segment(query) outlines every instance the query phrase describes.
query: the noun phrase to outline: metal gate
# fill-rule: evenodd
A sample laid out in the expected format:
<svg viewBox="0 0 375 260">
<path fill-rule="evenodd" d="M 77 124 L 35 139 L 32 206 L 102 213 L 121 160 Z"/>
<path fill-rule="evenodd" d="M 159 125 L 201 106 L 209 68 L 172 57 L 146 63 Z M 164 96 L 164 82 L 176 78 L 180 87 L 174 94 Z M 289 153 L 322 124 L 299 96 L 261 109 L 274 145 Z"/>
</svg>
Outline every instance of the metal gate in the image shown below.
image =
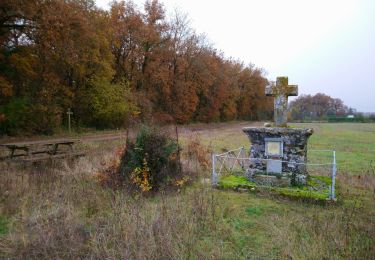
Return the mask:
<svg viewBox="0 0 375 260">
<path fill-rule="evenodd" d="M 240 175 L 244 176 L 246 171 L 252 163 L 257 163 L 274 159 L 251 158 L 243 146 L 220 154 L 212 154 L 212 185 L 217 187 L 220 177 L 228 174 L 235 175 Z M 280 160 L 281 163 L 285 163 L 299 165 L 305 165 L 309 173 L 327 175 L 331 177 L 332 184 L 330 187 L 329 199 L 335 199 L 335 182 L 337 170 L 336 157 L 336 150 L 309 150 L 309 157 L 313 158 L 314 162 L 300 163 Z"/>
</svg>

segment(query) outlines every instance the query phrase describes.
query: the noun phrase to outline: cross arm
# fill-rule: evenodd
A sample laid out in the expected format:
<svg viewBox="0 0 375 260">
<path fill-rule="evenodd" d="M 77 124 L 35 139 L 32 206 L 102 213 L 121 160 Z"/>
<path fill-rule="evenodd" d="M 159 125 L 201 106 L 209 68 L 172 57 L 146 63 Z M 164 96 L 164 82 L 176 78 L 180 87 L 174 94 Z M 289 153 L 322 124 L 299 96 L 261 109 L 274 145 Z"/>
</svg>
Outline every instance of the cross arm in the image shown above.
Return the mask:
<svg viewBox="0 0 375 260">
<path fill-rule="evenodd" d="M 270 83 L 267 87 L 266 85 L 265 91 L 265 95 L 268 96 L 274 96 L 276 95 L 275 91 L 275 87 L 276 87 L 274 82 L 270 82 Z"/>
<path fill-rule="evenodd" d="M 288 96 L 298 96 L 298 85 L 289 85 L 287 86 L 287 90 L 286 92 Z"/>
</svg>

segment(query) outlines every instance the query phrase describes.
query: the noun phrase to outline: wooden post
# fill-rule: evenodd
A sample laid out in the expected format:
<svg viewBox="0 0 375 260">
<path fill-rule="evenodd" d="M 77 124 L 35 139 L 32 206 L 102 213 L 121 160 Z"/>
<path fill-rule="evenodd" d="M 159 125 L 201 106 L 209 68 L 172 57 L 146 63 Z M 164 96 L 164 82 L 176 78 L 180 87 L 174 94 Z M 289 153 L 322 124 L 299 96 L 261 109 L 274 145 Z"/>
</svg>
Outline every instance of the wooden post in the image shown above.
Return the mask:
<svg viewBox="0 0 375 260">
<path fill-rule="evenodd" d="M 128 147 L 129 134 L 129 130 L 127 127 L 126 132 L 126 137 L 125 146 L 124 153 L 126 153 L 127 145 Z"/>
<path fill-rule="evenodd" d="M 211 183 L 213 187 L 217 186 L 218 182 L 218 175 L 216 171 L 216 155 L 214 154 L 212 154 L 212 178 Z"/>
<path fill-rule="evenodd" d="M 178 167 L 179 174 L 181 174 L 181 164 L 180 151 L 179 138 L 178 133 L 178 129 L 177 124 L 175 127 L 176 139 L 178 147 L 177 148 L 178 150 L 177 151 Z"/>
<path fill-rule="evenodd" d="M 70 107 L 67 112 L 68 116 L 68 130 L 70 134 L 71 132 L 71 115 L 74 113 L 70 110 L 72 109 Z"/>
</svg>

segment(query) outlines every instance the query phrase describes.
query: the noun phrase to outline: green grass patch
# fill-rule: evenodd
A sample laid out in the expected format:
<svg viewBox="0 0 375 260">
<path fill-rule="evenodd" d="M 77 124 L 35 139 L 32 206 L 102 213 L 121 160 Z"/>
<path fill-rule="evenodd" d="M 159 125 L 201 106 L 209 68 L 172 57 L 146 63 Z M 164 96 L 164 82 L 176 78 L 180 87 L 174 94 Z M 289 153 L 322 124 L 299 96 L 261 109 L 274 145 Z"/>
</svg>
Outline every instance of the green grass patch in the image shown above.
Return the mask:
<svg viewBox="0 0 375 260">
<path fill-rule="evenodd" d="M 255 207 L 250 207 L 246 209 L 246 211 L 247 215 L 252 216 L 261 216 L 263 213 L 264 212 L 263 207 L 257 206 L 253 206 Z"/>
<path fill-rule="evenodd" d="M 332 181 L 331 177 L 325 176 L 309 176 L 307 183 L 307 186 L 314 187 L 316 187 L 320 185 L 324 185 L 328 188 L 332 183 Z"/>
<path fill-rule="evenodd" d="M 346 123 L 326 123 L 322 124 L 316 123 L 308 123 L 304 124 L 295 124 L 299 127 L 304 128 L 314 128 L 314 133 L 309 140 L 308 147 L 309 150 L 329 149 L 336 149 L 337 163 L 339 172 L 344 172 L 354 174 L 371 173 L 375 173 L 374 157 L 375 147 L 375 124 L 373 123 L 364 124 Z M 324 162 L 319 160 L 325 155 L 324 163 L 332 162 L 331 153 L 319 153 L 311 151 L 309 154 L 309 162 Z"/>
<path fill-rule="evenodd" d="M 288 197 L 299 199 L 312 199 L 325 201 L 328 197 L 330 193 L 325 193 L 312 190 L 303 189 L 297 188 L 271 188 L 279 194 Z"/>
<path fill-rule="evenodd" d="M 247 178 L 243 176 L 238 176 L 230 175 L 228 176 L 227 176 L 220 178 L 218 185 L 219 188 L 227 189 L 244 188 L 255 188 L 256 186 L 257 185 L 253 182 L 250 182 Z"/>
<path fill-rule="evenodd" d="M 4 218 L 6 217 L 0 215 L 0 236 L 6 234 L 8 231 L 8 222 L 7 218 Z"/>
<path fill-rule="evenodd" d="M 314 200 L 325 201 L 329 196 L 330 191 L 329 188 L 331 184 L 331 178 L 324 176 L 309 176 L 308 181 L 306 186 L 277 187 L 271 187 L 260 186 L 255 183 L 250 181 L 244 176 L 238 176 L 230 175 L 220 178 L 218 183 L 218 187 L 222 189 L 234 189 L 243 188 L 251 190 L 255 190 L 260 189 L 269 191 L 284 196 L 297 199 L 309 199 Z M 256 215 L 261 213 L 261 210 L 258 208 L 247 208 L 249 214 L 254 214 Z"/>
</svg>

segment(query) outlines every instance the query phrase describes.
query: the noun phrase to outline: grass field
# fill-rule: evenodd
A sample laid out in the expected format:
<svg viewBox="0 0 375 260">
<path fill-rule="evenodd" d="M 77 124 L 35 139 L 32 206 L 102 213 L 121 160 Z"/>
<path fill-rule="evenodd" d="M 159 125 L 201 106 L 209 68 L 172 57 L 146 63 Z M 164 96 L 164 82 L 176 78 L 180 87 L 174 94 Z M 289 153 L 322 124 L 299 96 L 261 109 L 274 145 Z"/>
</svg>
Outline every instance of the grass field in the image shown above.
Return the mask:
<svg viewBox="0 0 375 260">
<path fill-rule="evenodd" d="M 120 141 L 92 142 L 84 145 L 91 150 L 87 156 L 76 162 L 59 162 L 39 165 L 33 168 L 26 165 L 0 164 L 0 258 L 100 258 L 153 259 L 375 259 L 375 124 L 297 124 L 293 126 L 314 128 L 315 132 L 310 140 L 309 149 L 336 149 L 338 158 L 338 170 L 339 199 L 336 204 L 323 206 L 285 199 L 264 192 L 257 194 L 215 190 L 200 180 L 178 192 L 163 193 L 152 197 L 145 196 L 130 196 L 124 191 L 105 188 L 98 183 L 94 174 L 109 165 L 114 155 L 114 148 L 123 145 Z M 184 146 L 194 135 L 198 135 L 203 143 L 212 151 L 219 152 L 241 146 L 249 147 L 249 141 L 240 128 L 250 125 L 246 121 L 205 125 L 199 124 L 180 128 L 180 140 Z M 209 178 L 210 171 L 197 168 L 202 178 Z"/>
</svg>

